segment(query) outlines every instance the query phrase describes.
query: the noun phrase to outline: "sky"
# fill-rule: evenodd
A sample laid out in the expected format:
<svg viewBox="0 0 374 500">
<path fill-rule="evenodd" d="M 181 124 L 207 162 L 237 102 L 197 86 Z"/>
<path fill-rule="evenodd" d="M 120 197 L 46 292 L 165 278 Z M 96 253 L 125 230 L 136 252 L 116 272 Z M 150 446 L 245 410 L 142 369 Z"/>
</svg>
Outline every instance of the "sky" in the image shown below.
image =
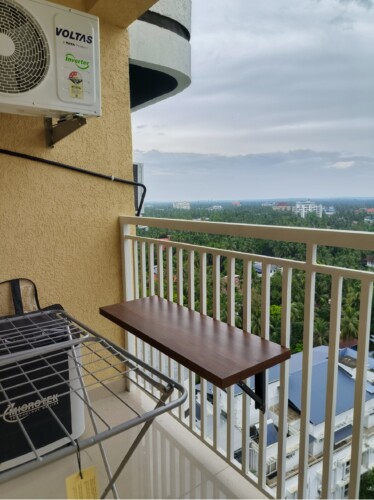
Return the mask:
<svg viewBox="0 0 374 500">
<path fill-rule="evenodd" d="M 147 201 L 266 199 L 374 196 L 374 0 L 193 0 L 191 44 L 192 56 L 192 82 L 186 91 L 132 114 L 134 161 L 144 163 L 145 181 L 148 190 Z"/>
</svg>

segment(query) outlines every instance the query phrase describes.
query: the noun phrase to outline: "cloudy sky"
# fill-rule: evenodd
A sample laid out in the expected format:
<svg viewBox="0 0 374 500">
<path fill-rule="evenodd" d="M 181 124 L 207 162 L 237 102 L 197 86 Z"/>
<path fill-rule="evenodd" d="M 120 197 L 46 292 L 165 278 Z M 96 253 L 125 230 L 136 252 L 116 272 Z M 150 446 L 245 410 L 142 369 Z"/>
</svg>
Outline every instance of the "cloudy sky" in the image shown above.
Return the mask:
<svg viewBox="0 0 374 500">
<path fill-rule="evenodd" d="M 133 125 L 134 160 L 144 162 L 149 201 L 282 198 L 297 197 L 374 196 L 374 0 L 193 0 L 192 31 L 192 85 L 181 94 L 134 113 L 132 117 Z"/>
</svg>

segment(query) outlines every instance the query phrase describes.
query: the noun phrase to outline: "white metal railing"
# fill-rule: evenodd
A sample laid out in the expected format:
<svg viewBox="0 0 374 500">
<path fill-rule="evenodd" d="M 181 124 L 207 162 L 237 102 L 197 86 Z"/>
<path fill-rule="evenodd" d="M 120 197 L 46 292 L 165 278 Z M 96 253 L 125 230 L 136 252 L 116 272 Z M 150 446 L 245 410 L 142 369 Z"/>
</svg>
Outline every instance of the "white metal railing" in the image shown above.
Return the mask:
<svg viewBox="0 0 374 500">
<path fill-rule="evenodd" d="M 341 247 L 374 252 L 374 233 L 220 223 L 120 216 L 122 242 L 124 299 L 129 300 L 155 294 L 193 309 L 198 303 L 201 314 L 207 314 L 208 281 L 207 264 L 208 255 L 210 264 L 209 287 L 211 291 L 211 316 L 221 320 L 223 312 L 227 322 L 234 326 L 239 305 L 241 309 L 243 330 L 250 331 L 253 315 L 252 278 L 254 261 L 262 264 L 261 289 L 261 336 L 268 339 L 270 332 L 270 316 L 271 264 L 282 268 L 281 288 L 281 344 L 290 347 L 292 280 L 294 271 L 301 272 L 304 280 L 304 311 L 301 407 L 299 441 L 296 447 L 299 458 L 297 498 L 311 498 L 308 483 L 310 463 L 316 463 L 309 450 L 312 365 L 316 275 L 330 276 L 330 317 L 328 355 L 328 370 L 325 409 L 324 445 L 320 460 L 322 469 L 321 498 L 334 498 L 333 479 L 334 441 L 340 329 L 344 281 L 354 279 L 360 282 L 360 299 L 357 360 L 352 432 L 349 492 L 349 498 L 358 498 L 360 480 L 368 355 L 374 273 L 366 271 L 318 264 L 317 255 L 319 246 Z M 214 386 L 208 399 L 208 382 L 200 380 L 199 407 L 196 402 L 196 375 L 129 335 L 128 348 L 154 365 L 189 387 L 189 406 L 179 408 L 176 418 L 269 497 L 286 498 L 288 491 L 295 491 L 295 485 L 287 486 L 288 476 L 295 477 L 295 466 L 290 473 L 286 457 L 289 452 L 289 362 L 284 362 L 280 368 L 277 420 L 278 432 L 276 457 L 267 445 L 267 420 L 275 414 L 268 404 L 266 413 L 258 412 L 247 396 L 239 395 L 231 387 L 225 393 Z M 239 252 L 234 250 L 199 246 L 189 243 L 163 240 L 137 235 L 134 228 L 140 224 L 148 227 L 207 234 L 298 243 L 305 245 L 305 261 Z M 267 479 L 276 462 L 276 487 L 270 488 Z M 224 259 L 226 267 L 226 276 L 222 277 L 221 266 Z M 249 434 L 252 428 L 259 428 L 255 439 Z M 295 450 L 295 436 L 292 432 L 292 445 Z M 239 275 L 237 262 L 241 263 Z"/>
</svg>

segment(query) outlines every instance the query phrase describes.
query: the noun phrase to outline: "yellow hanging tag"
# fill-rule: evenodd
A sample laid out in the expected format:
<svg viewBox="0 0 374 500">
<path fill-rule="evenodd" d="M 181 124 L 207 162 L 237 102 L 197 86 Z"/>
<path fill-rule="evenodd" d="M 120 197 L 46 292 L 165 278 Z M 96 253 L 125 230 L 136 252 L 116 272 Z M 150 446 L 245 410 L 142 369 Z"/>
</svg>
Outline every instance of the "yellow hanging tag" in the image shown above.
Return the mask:
<svg viewBox="0 0 374 500">
<path fill-rule="evenodd" d="M 67 499 L 71 500 L 90 499 L 99 499 L 99 491 L 96 470 L 96 466 L 92 466 L 82 470 L 82 478 L 79 472 L 71 475 L 66 478 L 66 489 Z"/>
</svg>

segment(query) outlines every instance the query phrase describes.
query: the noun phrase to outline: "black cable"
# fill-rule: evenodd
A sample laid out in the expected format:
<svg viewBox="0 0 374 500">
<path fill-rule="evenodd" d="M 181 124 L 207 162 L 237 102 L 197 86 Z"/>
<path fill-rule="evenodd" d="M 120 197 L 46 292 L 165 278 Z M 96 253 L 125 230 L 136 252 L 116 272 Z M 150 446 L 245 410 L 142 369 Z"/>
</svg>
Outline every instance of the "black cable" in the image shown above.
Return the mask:
<svg viewBox="0 0 374 500">
<path fill-rule="evenodd" d="M 137 210 L 136 215 L 139 216 L 141 212 L 146 194 L 147 189 L 145 185 L 141 183 L 133 181 L 123 179 L 93 171 L 70 165 L 46 159 L 4 149 L 0 149 L 0 153 L 11 156 L 25 159 L 58 167 L 101 178 L 112 181 L 134 186 L 135 187 L 141 187 L 143 190 L 138 209 Z"/>
</svg>

